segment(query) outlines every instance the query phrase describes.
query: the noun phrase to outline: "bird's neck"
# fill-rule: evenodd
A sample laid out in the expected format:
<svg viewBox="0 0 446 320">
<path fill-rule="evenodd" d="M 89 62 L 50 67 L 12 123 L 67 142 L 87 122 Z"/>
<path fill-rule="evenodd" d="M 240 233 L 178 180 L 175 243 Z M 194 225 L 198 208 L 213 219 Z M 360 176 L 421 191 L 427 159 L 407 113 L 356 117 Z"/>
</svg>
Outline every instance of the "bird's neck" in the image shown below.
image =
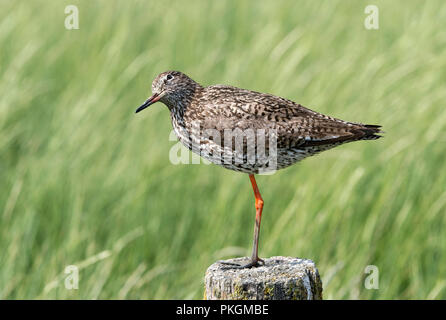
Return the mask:
<svg viewBox="0 0 446 320">
<path fill-rule="evenodd" d="M 174 117 L 178 120 L 176 121 L 182 122 L 185 112 L 194 105 L 199 98 L 203 89 L 203 87 L 198 84 L 185 88 L 176 94 L 169 96 L 164 102 L 169 109 L 173 118 Z"/>
</svg>

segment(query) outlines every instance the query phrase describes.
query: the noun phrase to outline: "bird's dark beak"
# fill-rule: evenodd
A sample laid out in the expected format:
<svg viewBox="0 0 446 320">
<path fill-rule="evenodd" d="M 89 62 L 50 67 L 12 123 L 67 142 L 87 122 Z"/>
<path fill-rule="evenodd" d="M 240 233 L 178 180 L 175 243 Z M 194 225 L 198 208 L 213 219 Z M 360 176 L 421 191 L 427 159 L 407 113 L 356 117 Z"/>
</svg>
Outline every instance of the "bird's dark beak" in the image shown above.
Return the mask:
<svg viewBox="0 0 446 320">
<path fill-rule="evenodd" d="M 152 104 L 156 102 L 161 98 L 159 94 L 154 94 L 150 97 L 139 107 L 138 106 L 137 110 L 134 112 L 137 113 L 148 107 Z"/>
</svg>

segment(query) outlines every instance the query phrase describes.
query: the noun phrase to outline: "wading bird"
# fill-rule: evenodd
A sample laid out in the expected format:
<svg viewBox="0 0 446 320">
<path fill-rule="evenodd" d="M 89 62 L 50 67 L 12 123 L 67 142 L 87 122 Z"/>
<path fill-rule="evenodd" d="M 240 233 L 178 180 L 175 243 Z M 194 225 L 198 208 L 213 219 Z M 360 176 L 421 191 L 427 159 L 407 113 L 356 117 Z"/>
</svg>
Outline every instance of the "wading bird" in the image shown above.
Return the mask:
<svg viewBox="0 0 446 320">
<path fill-rule="evenodd" d="M 137 109 L 136 113 L 159 101 L 165 104 L 170 111 L 172 126 L 179 140 L 188 148 L 208 160 L 225 168 L 249 174 L 255 197 L 256 213 L 252 254 L 250 262 L 245 265 L 233 265 L 237 268 L 247 268 L 260 265 L 264 262 L 258 256 L 259 231 L 264 202 L 259 191 L 254 175 L 259 173 L 287 167 L 307 157 L 346 143 L 361 140 L 374 140 L 381 137 L 380 125 L 367 125 L 340 120 L 311 110 L 295 102 L 269 94 L 256 92 L 225 85 L 202 86 L 183 73 L 176 71 L 168 71 L 157 75 L 152 84 L 152 95 Z M 259 153 L 260 148 L 257 143 L 253 148 L 254 140 L 263 142 L 264 153 Z M 275 164 L 271 169 L 271 162 Z"/>
</svg>

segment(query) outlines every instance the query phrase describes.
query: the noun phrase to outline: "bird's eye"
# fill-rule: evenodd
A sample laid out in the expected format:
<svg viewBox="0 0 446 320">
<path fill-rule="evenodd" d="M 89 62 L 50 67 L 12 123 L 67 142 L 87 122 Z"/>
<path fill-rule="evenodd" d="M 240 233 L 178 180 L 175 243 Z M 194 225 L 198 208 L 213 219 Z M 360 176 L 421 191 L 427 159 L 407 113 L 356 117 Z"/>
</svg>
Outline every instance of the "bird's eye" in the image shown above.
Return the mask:
<svg viewBox="0 0 446 320">
<path fill-rule="evenodd" d="M 174 78 L 173 77 L 171 74 L 168 74 L 166 78 L 166 80 L 170 80 Z"/>
</svg>

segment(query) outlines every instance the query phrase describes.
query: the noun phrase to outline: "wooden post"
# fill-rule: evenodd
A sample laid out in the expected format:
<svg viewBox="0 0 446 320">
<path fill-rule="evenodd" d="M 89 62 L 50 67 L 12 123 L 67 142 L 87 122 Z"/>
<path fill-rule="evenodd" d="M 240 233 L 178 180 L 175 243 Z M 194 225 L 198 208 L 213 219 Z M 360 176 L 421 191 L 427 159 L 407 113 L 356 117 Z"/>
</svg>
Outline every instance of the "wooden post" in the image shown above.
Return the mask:
<svg viewBox="0 0 446 320">
<path fill-rule="evenodd" d="M 205 293 L 204 298 L 208 300 L 322 300 L 322 283 L 317 269 L 313 261 L 299 258 L 277 256 L 264 259 L 266 265 L 248 269 L 241 269 L 231 268 L 219 261 L 213 264 L 207 269 L 205 277 Z M 237 258 L 223 261 L 224 262 L 244 264 L 248 262 L 250 258 Z"/>
</svg>

